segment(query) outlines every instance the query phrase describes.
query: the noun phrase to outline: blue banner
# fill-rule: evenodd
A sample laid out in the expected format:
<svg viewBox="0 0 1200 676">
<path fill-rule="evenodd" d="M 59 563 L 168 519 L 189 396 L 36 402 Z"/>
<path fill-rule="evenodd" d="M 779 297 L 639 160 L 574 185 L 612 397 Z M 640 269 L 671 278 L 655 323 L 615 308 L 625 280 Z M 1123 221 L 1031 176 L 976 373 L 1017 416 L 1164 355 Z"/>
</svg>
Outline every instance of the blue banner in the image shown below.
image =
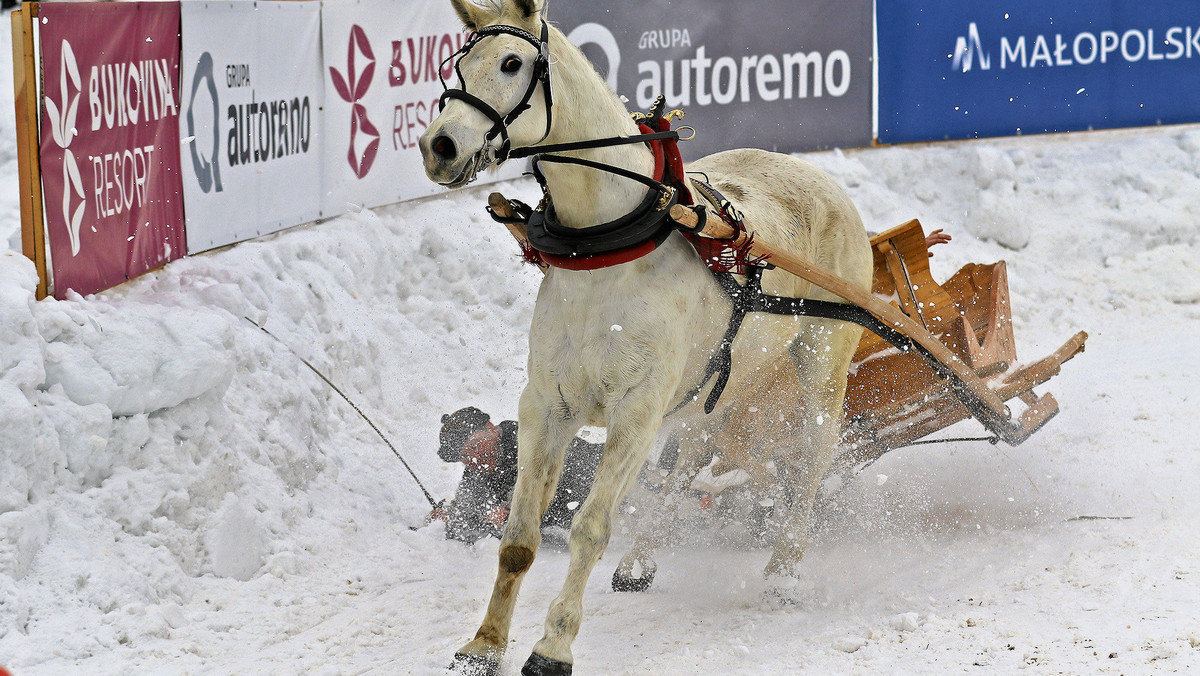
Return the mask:
<svg viewBox="0 0 1200 676">
<path fill-rule="evenodd" d="M 1002 3 L 964 2 L 960 0 L 877 0 L 877 18 L 879 85 L 878 137 L 885 143 L 1043 133 L 1200 121 L 1200 3 L 1196 0 L 1008 0 Z"/>
</svg>

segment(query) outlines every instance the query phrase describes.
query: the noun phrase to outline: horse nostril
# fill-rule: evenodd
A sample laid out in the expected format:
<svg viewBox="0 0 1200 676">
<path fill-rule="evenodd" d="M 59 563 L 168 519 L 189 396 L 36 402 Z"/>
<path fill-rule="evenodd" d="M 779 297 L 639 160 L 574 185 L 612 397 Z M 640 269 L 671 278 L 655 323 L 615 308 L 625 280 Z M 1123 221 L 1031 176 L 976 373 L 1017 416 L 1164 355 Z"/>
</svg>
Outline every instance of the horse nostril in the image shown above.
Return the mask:
<svg viewBox="0 0 1200 676">
<path fill-rule="evenodd" d="M 440 159 L 446 161 L 452 160 L 456 157 L 457 153 L 456 147 L 452 139 L 444 135 L 440 135 L 433 140 L 430 147 L 434 154 Z"/>
</svg>

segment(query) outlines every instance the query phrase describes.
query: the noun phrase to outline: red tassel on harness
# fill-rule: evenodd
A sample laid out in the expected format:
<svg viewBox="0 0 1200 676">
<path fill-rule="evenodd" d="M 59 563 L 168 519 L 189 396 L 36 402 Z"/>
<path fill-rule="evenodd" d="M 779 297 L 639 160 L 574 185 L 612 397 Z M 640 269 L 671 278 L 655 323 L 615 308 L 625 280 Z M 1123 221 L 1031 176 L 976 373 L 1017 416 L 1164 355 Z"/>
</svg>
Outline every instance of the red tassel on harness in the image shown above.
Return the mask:
<svg viewBox="0 0 1200 676">
<path fill-rule="evenodd" d="M 741 248 L 729 242 L 684 233 L 703 261 L 713 271 L 719 273 L 745 274 L 747 266 L 760 264 L 765 259 L 749 257 L 750 237 Z M 677 189 L 680 204 L 691 205 L 695 202 L 687 183 L 682 159 L 677 140 L 668 139 L 648 142 L 655 157 L 655 171 L 654 178 Z M 670 130 L 670 120 L 663 117 L 645 121 L 655 124 L 653 128 L 644 122 L 637 124 L 641 133 L 646 134 Z M 746 231 L 740 219 L 729 213 L 723 206 L 719 206 L 718 215 L 728 224 L 740 232 Z"/>
<path fill-rule="evenodd" d="M 679 200 L 681 204 L 690 205 L 694 203 L 691 193 L 684 178 L 683 162 L 676 139 L 666 139 L 648 142 L 655 159 L 654 179 L 676 188 L 679 194 Z M 656 120 L 646 120 L 654 123 L 657 128 L 653 128 L 644 122 L 638 123 L 639 131 L 643 134 L 651 134 L 670 130 L 670 121 L 664 117 Z"/>
</svg>

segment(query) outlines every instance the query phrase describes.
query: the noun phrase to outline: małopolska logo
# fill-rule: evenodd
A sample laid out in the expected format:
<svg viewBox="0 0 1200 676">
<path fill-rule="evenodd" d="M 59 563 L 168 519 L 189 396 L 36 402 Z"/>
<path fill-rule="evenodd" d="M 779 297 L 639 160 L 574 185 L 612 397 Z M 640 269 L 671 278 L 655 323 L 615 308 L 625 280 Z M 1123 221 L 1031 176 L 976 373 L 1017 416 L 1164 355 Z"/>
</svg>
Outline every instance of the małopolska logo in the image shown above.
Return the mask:
<svg viewBox="0 0 1200 676">
<path fill-rule="evenodd" d="M 62 65 L 60 76 L 61 105 L 55 103 L 48 92 L 45 97 L 45 106 L 53 140 L 64 151 L 63 164 L 63 185 L 62 212 L 68 228 L 73 257 L 80 253 L 80 226 L 86 205 L 82 179 L 75 156 L 69 147 L 78 132 L 75 126 L 80 98 L 82 93 L 81 80 L 76 59 L 69 42 L 64 39 L 62 43 Z M 72 208 L 73 194 L 81 200 Z"/>
<path fill-rule="evenodd" d="M 331 66 L 329 70 L 334 87 L 343 100 L 352 104 L 350 143 L 348 154 L 348 161 L 356 176 L 361 179 L 367 175 L 376 157 L 380 141 L 379 132 L 367 117 L 367 111 L 361 100 L 366 93 L 372 81 L 375 69 L 375 58 L 369 42 L 362 27 L 356 24 L 351 27 L 348 48 L 347 68 L 345 77 Z M 356 152 L 357 139 L 360 131 L 365 136 L 371 139 L 361 153 Z M 360 53 L 366 61 L 361 72 L 356 71 L 356 53 Z"/>
<path fill-rule="evenodd" d="M 970 22 L 967 36 L 957 36 L 953 54 L 952 71 L 970 72 L 976 59 L 978 58 L 980 69 L 987 71 L 990 67 L 990 56 L 983 49 L 977 25 L 975 22 Z"/>
<path fill-rule="evenodd" d="M 220 112 L 218 94 L 213 69 L 213 58 L 209 52 L 203 52 L 199 58 L 193 80 L 186 119 L 188 136 L 193 141 L 189 143 L 193 167 L 199 184 L 204 194 L 213 190 L 223 192 L 219 169 L 220 133 L 218 122 Z M 198 149 L 200 142 L 195 136 L 194 106 L 201 84 L 206 84 L 212 104 L 212 138 L 211 149 L 207 158 L 202 157 Z"/>
<path fill-rule="evenodd" d="M 1071 33 L 1037 33 L 1018 35 L 1003 35 L 991 43 L 999 51 L 999 69 L 1103 65 L 1112 62 L 1169 61 L 1200 57 L 1200 28 L 1177 26 L 1117 29 Z M 978 65 L 979 70 L 990 70 L 993 64 L 993 53 L 985 48 L 977 24 L 970 21 L 966 36 L 958 36 L 951 57 L 952 71 L 967 73 Z"/>
</svg>

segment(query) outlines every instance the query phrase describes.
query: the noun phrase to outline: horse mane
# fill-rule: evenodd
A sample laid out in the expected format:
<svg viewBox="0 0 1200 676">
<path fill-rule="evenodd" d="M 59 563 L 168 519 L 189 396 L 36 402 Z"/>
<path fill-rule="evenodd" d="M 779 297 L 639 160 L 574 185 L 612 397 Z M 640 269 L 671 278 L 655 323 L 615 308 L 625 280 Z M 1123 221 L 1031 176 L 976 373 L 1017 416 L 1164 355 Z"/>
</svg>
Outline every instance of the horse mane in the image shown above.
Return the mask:
<svg viewBox="0 0 1200 676">
<path fill-rule="evenodd" d="M 463 0 L 466 2 L 475 6 L 484 11 L 499 17 L 503 15 L 506 9 L 506 0 Z M 535 0 L 512 0 L 512 7 L 519 11 L 524 18 L 531 18 L 540 12 L 543 5 Z"/>
<path fill-rule="evenodd" d="M 476 6 L 497 16 L 499 16 L 503 11 L 504 0 L 467 0 L 465 1 Z"/>
</svg>

